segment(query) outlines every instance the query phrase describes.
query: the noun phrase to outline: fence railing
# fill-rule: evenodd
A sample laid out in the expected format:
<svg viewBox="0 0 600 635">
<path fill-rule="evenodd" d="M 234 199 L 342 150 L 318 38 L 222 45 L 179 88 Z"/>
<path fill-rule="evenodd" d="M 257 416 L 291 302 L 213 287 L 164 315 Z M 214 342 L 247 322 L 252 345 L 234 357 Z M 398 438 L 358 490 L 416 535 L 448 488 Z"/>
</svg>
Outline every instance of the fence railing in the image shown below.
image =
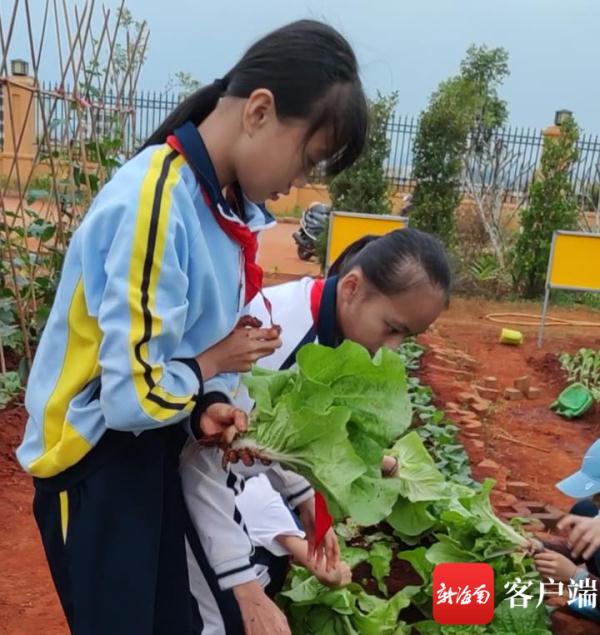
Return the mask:
<svg viewBox="0 0 600 635">
<path fill-rule="evenodd" d="M 98 137 L 109 137 L 115 134 L 122 135 L 123 141 L 122 150 L 124 157 L 130 157 L 176 106 L 179 102 L 176 96 L 154 91 L 139 91 L 130 96 L 126 94 L 120 95 L 109 92 L 101 102 L 90 98 L 85 100 L 87 115 L 83 120 L 80 113 L 76 114 L 72 111 L 72 100 L 68 99 L 62 101 L 56 99 L 56 94 L 60 89 L 50 84 L 44 83 L 41 88 L 36 117 L 36 131 L 44 130 L 42 109 L 44 109 L 45 118 L 48 122 L 48 113 L 52 112 L 48 133 L 53 147 L 59 148 L 66 138 L 77 138 L 75 126 L 87 126 L 86 136 L 92 137 L 91 132 L 93 126 Z M 72 90 L 68 87 L 63 90 L 66 95 L 73 95 Z M 116 126 L 124 121 L 123 130 L 118 132 Z M 119 117 L 123 113 L 128 113 L 129 117 Z M 70 128 L 68 135 L 66 127 Z"/>
<path fill-rule="evenodd" d="M 518 127 L 507 127 L 497 132 L 493 140 L 494 146 L 503 153 L 503 180 L 505 187 L 516 195 L 527 192 L 535 175 L 543 146 L 544 135 L 541 129 Z M 419 118 L 393 115 L 389 121 L 387 133 L 390 144 L 390 151 L 385 167 L 390 179 L 398 188 L 409 189 L 415 186 L 413 148 L 419 125 Z M 577 144 L 579 156 L 571 171 L 571 182 L 576 194 L 580 196 L 590 195 L 594 188 L 600 187 L 600 135 L 582 133 Z M 486 176 L 486 169 L 479 169 L 478 174 L 490 179 L 494 177 L 491 173 Z M 472 154 L 469 161 L 482 161 L 482 157 Z"/>
<path fill-rule="evenodd" d="M 88 126 L 96 126 L 96 133 L 100 135 L 110 135 L 116 113 L 127 109 L 132 115 L 124 119 L 123 142 L 123 155 L 128 158 L 176 106 L 179 102 L 177 95 L 159 92 L 139 91 L 127 100 L 122 96 L 108 94 L 103 103 L 90 102 Z M 541 154 L 544 136 L 541 129 L 519 127 L 507 127 L 497 132 L 494 138 L 495 147 L 504 152 L 505 162 L 502 179 L 505 188 L 516 196 L 527 192 L 535 175 Z M 413 148 L 419 125 L 418 118 L 394 114 L 388 122 L 387 133 L 390 144 L 390 149 L 385 168 L 390 180 L 397 188 L 409 190 L 415 186 Z M 600 189 L 600 136 L 582 133 L 578 142 L 579 157 L 571 172 L 571 181 L 575 191 L 580 196 L 587 196 Z M 59 147 L 65 138 L 73 138 L 73 131 L 67 135 L 64 126 L 81 125 L 81 117 L 71 117 L 69 113 L 70 103 L 66 100 L 55 109 L 49 132 L 52 144 Z M 49 107 L 52 102 L 47 93 L 52 91 L 51 85 L 44 85 L 40 95 L 37 117 L 38 129 L 42 129 L 40 122 L 40 109 Z M 479 178 L 493 178 L 483 169 L 478 169 Z M 3 132 L 0 126 L 0 138 Z"/>
</svg>

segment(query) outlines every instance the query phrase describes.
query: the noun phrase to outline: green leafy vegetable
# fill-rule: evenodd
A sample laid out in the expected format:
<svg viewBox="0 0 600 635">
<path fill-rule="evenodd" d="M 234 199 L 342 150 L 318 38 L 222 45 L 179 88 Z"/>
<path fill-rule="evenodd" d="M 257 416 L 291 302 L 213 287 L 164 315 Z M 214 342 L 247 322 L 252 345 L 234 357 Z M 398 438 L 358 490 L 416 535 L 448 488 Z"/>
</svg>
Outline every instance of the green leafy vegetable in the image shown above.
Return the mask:
<svg viewBox="0 0 600 635">
<path fill-rule="evenodd" d="M 280 594 L 279 600 L 286 610 L 292 632 L 296 635 L 409 635 L 410 629 L 398 618 L 400 611 L 409 606 L 412 596 L 419 590 L 415 587 L 406 587 L 388 600 L 369 595 L 356 583 L 341 589 L 331 589 L 322 585 L 305 569 L 294 567 L 289 578 L 290 589 Z"/>
<path fill-rule="evenodd" d="M 369 555 L 368 550 L 352 546 L 347 545 L 344 539 L 338 536 L 338 542 L 340 547 L 341 559 L 348 564 L 348 566 L 352 569 L 362 562 L 366 561 Z"/>
<path fill-rule="evenodd" d="M 490 626 L 491 628 L 490 632 L 494 635 L 551 635 L 551 631 L 548 626 L 550 622 L 547 610 L 543 605 L 538 608 L 534 602 L 529 602 L 527 607 L 522 607 L 516 606 L 511 609 L 509 600 L 503 600 L 500 604 L 496 606 L 494 613 L 494 619 Z"/>
<path fill-rule="evenodd" d="M 4 373 L 0 373 L 0 409 L 2 409 L 8 405 L 22 390 L 22 384 L 18 373 L 13 371 L 9 371 Z"/>
<path fill-rule="evenodd" d="M 247 442 L 266 449 L 274 457 L 307 476 L 326 496 L 337 517 L 354 516 L 335 528 L 341 539 L 342 558 L 352 567 L 367 561 L 381 593 L 386 594 L 385 580 L 390 572 L 395 540 L 383 532 L 361 531 L 361 525 L 387 514 L 386 520 L 405 544 L 417 544 L 415 549 L 401 551 L 397 557 L 410 563 L 423 582 L 419 587 L 408 587 L 387 600 L 367 594 L 356 582 L 343 589 L 327 589 L 307 571 L 294 568 L 289 577 L 290 588 L 280 596 L 294 635 L 409 635 L 413 628 L 424 635 L 549 635 L 546 607 L 510 608 L 506 600 L 506 582 L 537 579 L 531 560 L 521 549 L 527 542 L 517 529 L 496 518 L 488 497 L 494 481 L 479 484 L 471 479 L 468 458 L 456 438 L 456 426 L 444 421 L 444 413 L 432 406 L 432 392 L 413 377 L 407 379 L 396 358 L 384 353 L 371 361 L 361 348 L 344 347 L 338 360 L 340 350 L 303 348 L 298 370 L 275 374 L 257 370 L 248 382 L 258 405 Z M 435 564 L 444 562 L 486 562 L 494 569 L 497 610 L 492 624 L 481 626 L 445 626 L 426 619 L 410 626 L 399 620 L 399 612 L 410 603 L 427 618 L 432 618 L 432 575 Z M 384 452 L 398 457 L 400 468 L 397 478 L 381 479 L 378 466 Z M 418 428 L 402 437 L 411 418 L 406 408 L 407 385 Z M 414 345 L 408 350 L 409 364 L 416 367 L 421 346 Z M 401 421 L 388 415 L 402 400 Z M 320 430 L 324 425 L 335 430 Z"/>
<path fill-rule="evenodd" d="M 429 513 L 430 502 L 426 502 L 411 503 L 409 500 L 400 498 L 396 503 L 391 513 L 386 520 L 394 529 L 397 534 L 403 538 L 409 538 L 419 536 L 434 526 L 436 522 L 435 518 Z"/>
<path fill-rule="evenodd" d="M 446 496 L 446 479 L 436 467 L 433 460 L 424 446 L 418 434 L 414 431 L 407 434 L 397 441 L 388 454 L 397 458 L 400 466 L 397 477 L 400 482 L 400 494 L 411 502 L 426 501 L 433 501 Z"/>
<path fill-rule="evenodd" d="M 348 515 L 364 526 L 379 522 L 389 514 L 397 498 L 401 484 L 396 479 L 382 479 L 380 467 L 384 451 L 411 423 L 411 413 L 404 363 L 396 353 L 382 349 L 372 358 L 366 349 L 347 340 L 336 349 L 310 344 L 302 348 L 297 355 L 297 368 L 281 372 L 255 369 L 246 382 L 256 405 L 252 415 L 248 433 L 235 441 L 233 447 L 237 449 L 249 448 L 302 474 L 326 496 L 331 513 L 338 519 Z"/>
<path fill-rule="evenodd" d="M 446 508 L 439 515 L 441 521 L 448 530 L 448 534 L 459 544 L 468 545 L 471 550 L 475 546 L 479 552 L 486 557 L 493 557 L 494 553 L 510 552 L 518 548 L 528 547 L 527 539 L 497 517 L 494 512 L 489 499 L 489 495 L 495 481 L 487 479 L 483 484 L 480 492 L 452 499 L 447 503 L 439 503 Z M 485 548 L 490 544 L 494 547 L 492 551 L 485 553 Z M 486 535 L 486 540 L 475 543 L 476 539 Z"/>
<path fill-rule="evenodd" d="M 421 635 L 550 635 L 548 612 L 543 606 L 537 608 L 535 603 L 530 602 L 527 607 L 516 606 L 512 609 L 508 600 L 504 600 L 495 607 L 493 621 L 487 625 L 441 625 L 433 621 L 422 621 L 413 625 Z"/>
<path fill-rule="evenodd" d="M 374 544 L 368 554 L 367 561 L 371 566 L 373 576 L 377 582 L 379 590 L 382 594 L 387 596 L 387 588 L 385 582 L 385 578 L 390 574 L 392 555 L 393 557 L 392 547 L 385 543 L 378 542 Z"/>
</svg>

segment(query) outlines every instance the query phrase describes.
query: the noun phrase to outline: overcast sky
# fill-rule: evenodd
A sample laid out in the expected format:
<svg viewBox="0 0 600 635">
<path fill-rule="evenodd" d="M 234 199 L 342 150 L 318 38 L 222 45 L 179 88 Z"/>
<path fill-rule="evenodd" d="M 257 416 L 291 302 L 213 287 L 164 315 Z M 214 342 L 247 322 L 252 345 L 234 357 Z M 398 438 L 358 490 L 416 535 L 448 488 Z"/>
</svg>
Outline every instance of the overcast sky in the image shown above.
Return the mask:
<svg viewBox="0 0 600 635">
<path fill-rule="evenodd" d="M 577 120 L 586 131 L 600 134 L 600 0 L 211 0 L 127 0 L 127 5 L 137 19 L 146 19 L 150 29 L 148 58 L 141 77 L 141 88 L 163 89 L 170 74 L 185 70 L 204 83 L 225 73 L 251 42 L 275 27 L 300 17 L 311 17 L 325 20 L 343 32 L 355 48 L 368 92 L 399 90 L 399 110 L 402 114 L 417 115 L 438 83 L 455 72 L 468 46 L 473 43 L 504 47 L 509 51 L 511 75 L 500 92 L 509 104 L 511 124 L 540 127 L 550 124 L 556 109 L 565 108 L 574 111 Z M 52 53 L 49 49 L 44 72 L 52 80 Z M 14 0 L 0 0 L 3 21 Z M 16 56 L 25 39 L 16 37 L 11 56 Z M 118 6 L 118 0 L 104 0 L 107 6 Z M 30 0 L 30 5 L 42 4 L 42 0 Z"/>
</svg>

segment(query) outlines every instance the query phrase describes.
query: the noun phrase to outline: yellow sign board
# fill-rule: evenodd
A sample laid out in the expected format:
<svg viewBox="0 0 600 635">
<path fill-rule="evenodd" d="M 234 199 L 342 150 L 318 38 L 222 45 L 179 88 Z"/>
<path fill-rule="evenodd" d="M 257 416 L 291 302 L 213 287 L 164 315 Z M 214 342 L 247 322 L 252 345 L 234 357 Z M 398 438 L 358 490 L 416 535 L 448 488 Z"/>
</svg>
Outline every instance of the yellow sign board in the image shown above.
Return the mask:
<svg viewBox="0 0 600 635">
<path fill-rule="evenodd" d="M 383 235 L 397 229 L 408 227 L 408 218 L 400 216 L 365 214 L 344 212 L 332 212 L 330 216 L 326 264 L 328 268 L 349 245 L 366 235 Z"/>
<path fill-rule="evenodd" d="M 547 284 L 553 288 L 596 291 L 600 291 L 600 234 L 596 234 L 577 232 L 557 232 L 554 234 L 548 273 Z"/>
<path fill-rule="evenodd" d="M 538 347 L 542 345 L 545 322 L 548 307 L 550 292 L 552 288 L 570 290 L 600 292 L 600 234 L 595 234 L 582 232 L 556 231 L 553 236 L 546 279 L 546 289 L 541 318 L 538 339 Z"/>
</svg>

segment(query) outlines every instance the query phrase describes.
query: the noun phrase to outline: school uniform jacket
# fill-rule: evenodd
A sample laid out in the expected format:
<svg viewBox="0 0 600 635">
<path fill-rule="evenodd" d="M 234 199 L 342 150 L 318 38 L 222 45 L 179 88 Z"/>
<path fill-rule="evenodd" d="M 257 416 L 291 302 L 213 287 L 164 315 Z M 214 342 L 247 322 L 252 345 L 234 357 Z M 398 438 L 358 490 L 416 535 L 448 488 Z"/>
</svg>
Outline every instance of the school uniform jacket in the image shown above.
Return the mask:
<svg viewBox="0 0 600 635">
<path fill-rule="evenodd" d="M 126 163 L 100 191 L 72 239 L 50 316 L 40 341 L 28 383 L 25 403 L 29 415 L 23 440 L 16 453 L 21 465 L 33 476 L 48 479 L 76 465 L 97 443 L 108 429 L 138 433 L 188 420 L 204 392 L 230 393 L 237 384 L 237 375 L 219 376 L 204 383 L 195 357 L 230 333 L 240 317 L 245 302 L 244 263 L 240 245 L 222 230 L 204 197 L 192 168 L 185 158 L 166 144 L 149 147 Z M 242 220 L 221 199 L 214 207 L 228 222 L 245 223 L 255 233 L 274 224 L 273 218 L 262 208 L 244 199 Z M 200 163 L 212 191 L 221 192 L 204 144 L 191 123 L 180 128 L 183 146 L 192 140 L 194 160 Z"/>
</svg>

